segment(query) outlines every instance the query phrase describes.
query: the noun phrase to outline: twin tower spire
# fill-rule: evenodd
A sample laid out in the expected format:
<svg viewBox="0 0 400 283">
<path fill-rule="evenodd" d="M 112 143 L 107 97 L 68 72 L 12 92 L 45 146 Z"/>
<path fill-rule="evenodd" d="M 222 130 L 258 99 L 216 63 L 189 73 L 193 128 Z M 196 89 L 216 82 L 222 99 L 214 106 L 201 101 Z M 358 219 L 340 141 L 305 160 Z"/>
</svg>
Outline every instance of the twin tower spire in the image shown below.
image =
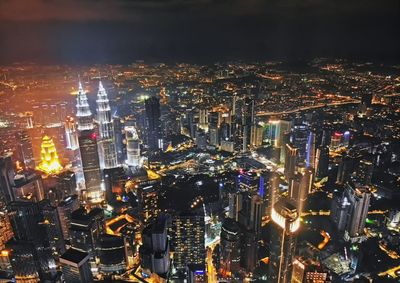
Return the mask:
<svg viewBox="0 0 400 283">
<path fill-rule="evenodd" d="M 117 161 L 115 144 L 114 139 L 114 126 L 111 114 L 111 109 L 107 93 L 101 81 L 99 81 L 98 91 L 96 100 L 97 108 L 97 117 L 96 121 L 98 126 L 99 134 L 100 138 L 98 144 L 99 157 L 100 161 L 100 166 L 102 169 L 113 168 L 117 167 Z M 77 111 L 76 115 L 78 124 L 78 131 L 94 130 L 95 126 L 94 122 L 86 94 L 83 88 L 80 79 L 78 90 L 76 107 Z"/>
</svg>

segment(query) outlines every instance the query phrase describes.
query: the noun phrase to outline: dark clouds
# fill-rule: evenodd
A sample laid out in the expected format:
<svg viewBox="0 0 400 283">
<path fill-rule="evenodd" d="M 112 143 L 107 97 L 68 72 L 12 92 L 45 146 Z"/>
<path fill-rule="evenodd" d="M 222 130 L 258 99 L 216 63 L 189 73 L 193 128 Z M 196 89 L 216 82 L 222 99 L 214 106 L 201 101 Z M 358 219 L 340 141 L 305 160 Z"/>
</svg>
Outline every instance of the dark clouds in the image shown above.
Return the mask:
<svg viewBox="0 0 400 283">
<path fill-rule="evenodd" d="M 140 59 L 156 61 L 208 61 L 238 59 L 311 58 L 317 56 L 340 57 L 349 57 L 355 59 L 385 60 L 391 62 L 399 61 L 400 39 L 398 29 L 400 17 L 398 0 L 256 0 L 0 0 L 0 61 L 4 63 L 25 60 L 43 62 L 80 63 L 124 62 Z"/>
</svg>

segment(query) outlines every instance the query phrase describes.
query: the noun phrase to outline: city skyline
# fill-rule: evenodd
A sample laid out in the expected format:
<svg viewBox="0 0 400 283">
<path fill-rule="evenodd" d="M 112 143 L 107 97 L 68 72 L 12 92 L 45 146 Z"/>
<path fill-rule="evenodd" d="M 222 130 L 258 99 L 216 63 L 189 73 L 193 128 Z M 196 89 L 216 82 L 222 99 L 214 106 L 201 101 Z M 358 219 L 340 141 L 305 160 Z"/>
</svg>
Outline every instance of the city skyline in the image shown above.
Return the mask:
<svg viewBox="0 0 400 283">
<path fill-rule="evenodd" d="M 19 1 L 0 0 L 0 281 L 20 283 L 101 283 L 105 282 L 156 283 L 335 283 L 400 282 L 400 72 L 399 1 L 313 0 L 34 0 Z"/>
</svg>

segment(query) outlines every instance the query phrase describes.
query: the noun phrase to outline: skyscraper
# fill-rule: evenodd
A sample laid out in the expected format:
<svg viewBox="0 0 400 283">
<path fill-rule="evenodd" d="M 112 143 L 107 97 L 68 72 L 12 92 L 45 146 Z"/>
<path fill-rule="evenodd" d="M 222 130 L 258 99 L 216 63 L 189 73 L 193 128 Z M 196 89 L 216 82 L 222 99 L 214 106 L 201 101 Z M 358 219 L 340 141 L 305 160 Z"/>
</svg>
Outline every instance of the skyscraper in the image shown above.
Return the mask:
<svg viewBox="0 0 400 283">
<path fill-rule="evenodd" d="M 78 133 L 76 127 L 75 119 L 73 117 L 69 116 L 68 115 L 64 123 L 66 140 L 66 145 L 67 149 L 74 150 L 75 150 L 79 147 L 78 140 Z"/>
<path fill-rule="evenodd" d="M 321 179 L 328 176 L 329 162 L 329 148 L 326 146 L 321 146 L 317 148 L 316 155 L 315 167 L 316 171 L 316 177 L 317 179 Z"/>
<path fill-rule="evenodd" d="M 286 144 L 286 152 L 284 170 L 284 174 L 287 181 L 294 177 L 295 173 L 296 166 L 298 154 L 298 148 L 296 147 L 292 144 Z"/>
<path fill-rule="evenodd" d="M 104 192 L 101 187 L 101 182 L 102 178 L 101 175 L 99 158 L 98 154 L 97 137 L 96 133 L 92 130 L 85 130 L 80 133 L 79 139 L 79 144 L 81 156 L 82 166 L 84 175 L 86 190 L 86 198 L 88 202 L 93 204 L 102 202 L 104 199 Z"/>
<path fill-rule="evenodd" d="M 221 267 L 221 274 L 224 278 L 228 278 L 240 270 L 241 250 L 241 230 L 239 224 L 231 218 L 226 218 L 223 223 L 221 230 L 220 239 L 221 237 L 220 243 L 221 261 L 220 259 Z"/>
<path fill-rule="evenodd" d="M 125 127 L 126 139 L 127 157 L 126 161 L 127 165 L 135 167 L 139 167 L 141 162 L 140 157 L 140 149 L 139 138 L 135 127 L 133 126 L 127 126 Z"/>
<path fill-rule="evenodd" d="M 33 266 L 37 273 L 38 273 L 42 280 L 46 277 L 55 272 L 55 262 L 52 256 L 52 253 L 49 241 L 49 236 L 43 226 L 45 220 L 41 211 L 38 203 L 18 201 L 10 203 L 10 210 L 9 214 L 15 237 L 11 242 L 7 243 L 7 248 L 13 249 L 12 257 L 13 270 L 17 270 L 21 275 L 25 273 L 25 264 L 33 268 L 29 271 L 34 274 Z M 24 260 L 24 259 L 29 258 L 29 262 Z"/>
<path fill-rule="evenodd" d="M 0 197 L 4 198 L 6 202 L 10 202 L 14 200 L 14 196 L 12 188 L 14 184 L 14 176 L 15 174 L 13 165 L 12 160 L 12 154 L 8 153 L 10 154 L 5 154 L 1 156 L 0 157 Z"/>
<path fill-rule="evenodd" d="M 164 277 L 166 276 L 169 270 L 170 266 L 170 260 L 169 256 L 170 251 L 169 244 L 169 240 L 167 234 L 167 219 L 163 216 L 159 216 L 156 221 L 149 225 L 143 230 L 142 235 L 142 240 L 143 244 L 139 250 L 141 262 L 141 267 L 145 270 L 150 273 L 154 273 Z"/>
<path fill-rule="evenodd" d="M 155 151 L 163 148 L 163 143 L 161 135 L 161 127 L 160 116 L 161 116 L 159 99 L 155 97 L 151 97 L 145 100 L 146 121 L 147 141 L 147 145 L 151 151 Z"/>
<path fill-rule="evenodd" d="M 248 97 L 246 97 L 244 101 L 244 104 L 242 110 L 242 139 L 243 137 L 242 144 L 242 151 L 245 152 L 247 151 L 251 141 L 251 134 L 253 130 L 254 124 L 254 110 L 255 112 L 254 105 L 254 99 L 252 99 Z"/>
<path fill-rule="evenodd" d="M 348 208 L 347 215 L 347 220 L 345 232 L 345 239 L 352 242 L 357 241 L 361 241 L 365 238 L 364 235 L 364 229 L 368 212 L 371 197 L 371 193 L 368 187 L 365 187 L 358 184 L 350 183 L 346 183 L 345 195 L 351 204 Z"/>
<path fill-rule="evenodd" d="M 100 139 L 99 140 L 99 145 L 100 165 L 102 169 L 106 169 L 113 168 L 117 167 L 117 156 L 114 137 L 114 127 L 109 100 L 106 91 L 103 86 L 102 82 L 100 80 L 99 86 L 96 103 L 97 103 L 97 119 L 99 126 Z"/>
<path fill-rule="evenodd" d="M 80 131 L 89 130 L 93 130 L 94 128 L 93 120 L 91 111 L 90 110 L 87 97 L 85 92 L 83 89 L 81 82 L 79 80 L 79 86 L 78 90 L 76 107 L 77 109 L 76 115 L 78 124 L 78 130 Z"/>
<path fill-rule="evenodd" d="M 172 224 L 173 229 L 171 229 L 171 244 L 173 247 L 174 263 L 175 267 L 179 269 L 186 268 L 187 265 L 192 264 L 200 264 L 205 266 L 205 259 L 206 255 L 205 246 L 205 222 L 203 213 L 195 214 L 187 212 L 183 212 L 173 217 Z"/>
<path fill-rule="evenodd" d="M 269 282 L 286 283 L 290 282 L 291 278 L 293 259 L 295 254 L 296 242 L 296 233 L 300 226 L 300 217 L 298 213 L 298 210 L 294 202 L 288 198 L 282 198 L 276 202 L 272 209 L 271 216 L 273 223 L 270 247 Z"/>
<path fill-rule="evenodd" d="M 90 257 L 88 253 L 75 249 L 71 248 L 61 256 L 60 260 L 60 264 L 62 269 L 63 277 L 66 283 L 78 283 L 85 282 L 89 283 L 93 282 L 93 276 L 91 270 L 89 261 Z"/>
<path fill-rule="evenodd" d="M 314 131 L 310 131 L 307 138 L 306 151 L 306 169 L 313 168 L 315 169 L 315 152 L 316 138 L 316 134 Z"/>
<path fill-rule="evenodd" d="M 32 143 L 28 134 L 26 130 L 24 130 L 16 133 L 17 153 L 18 158 L 23 162 L 25 166 L 31 168 L 35 168 L 35 163 L 33 154 Z"/>
</svg>

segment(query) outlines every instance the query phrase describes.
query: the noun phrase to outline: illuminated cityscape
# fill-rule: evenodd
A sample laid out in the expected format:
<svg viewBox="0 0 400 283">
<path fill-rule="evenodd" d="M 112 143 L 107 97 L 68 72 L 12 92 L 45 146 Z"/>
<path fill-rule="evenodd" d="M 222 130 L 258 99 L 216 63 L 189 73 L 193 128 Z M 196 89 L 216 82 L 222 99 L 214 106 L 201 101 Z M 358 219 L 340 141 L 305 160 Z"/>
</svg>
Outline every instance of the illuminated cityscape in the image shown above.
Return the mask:
<svg viewBox="0 0 400 283">
<path fill-rule="evenodd" d="M 400 17 L 398 1 L 308 1 L 218 0 L 56 1 L 28 0 L 0 2 L 0 77 L 0 282 L 31 283 L 139 282 L 144 283 L 231 283 L 242 282 L 291 283 L 400 282 L 400 41 L 397 24 Z"/>
</svg>

